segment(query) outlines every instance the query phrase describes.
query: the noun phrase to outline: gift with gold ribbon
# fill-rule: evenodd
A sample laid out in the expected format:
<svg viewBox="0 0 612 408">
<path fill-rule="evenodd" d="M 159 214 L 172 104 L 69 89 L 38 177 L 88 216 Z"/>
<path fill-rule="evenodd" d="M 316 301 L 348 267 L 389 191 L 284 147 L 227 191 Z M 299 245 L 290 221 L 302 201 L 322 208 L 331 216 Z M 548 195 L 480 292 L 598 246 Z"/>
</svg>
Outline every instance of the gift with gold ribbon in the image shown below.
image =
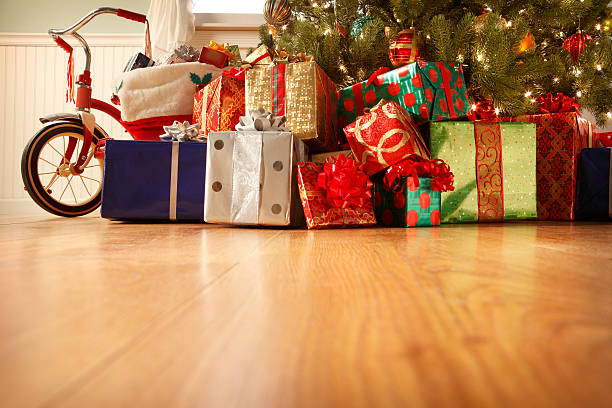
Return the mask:
<svg viewBox="0 0 612 408">
<path fill-rule="evenodd" d="M 387 102 L 382 100 L 367 113 L 360 117 L 353 123 L 343 128 L 352 151 L 355 155 L 357 161 L 368 175 L 372 175 L 406 158 L 412 154 L 417 154 L 426 158 L 430 157 L 429 152 L 423 140 L 416 124 L 411 116 L 395 102 Z"/>
<path fill-rule="evenodd" d="M 355 160 L 347 158 L 342 154 L 337 157 L 328 157 L 323 165 L 310 162 L 298 162 L 298 186 L 308 229 L 315 229 L 352 226 L 371 226 L 377 224 L 371 201 L 373 184 L 365 173 L 359 169 Z"/>
<path fill-rule="evenodd" d="M 229 61 L 233 60 L 235 58 L 235 54 L 229 50 L 229 44 L 221 45 L 212 40 L 211 40 L 208 46 L 203 47 L 200 53 L 199 58 L 199 62 L 208 64 L 213 65 L 219 68 L 223 68 L 227 66 Z"/>
<path fill-rule="evenodd" d="M 454 191 L 443 192 L 441 196 L 441 223 L 480 222 L 500 222 L 505 220 L 528 219 L 536 218 L 536 128 L 534 124 L 526 123 L 507 123 L 479 121 L 475 122 L 430 122 L 431 157 L 448 163 L 453 170 L 455 187 Z"/>
<path fill-rule="evenodd" d="M 263 107 L 276 115 L 287 117 L 287 128 L 296 136 L 305 142 L 312 151 L 324 152 L 334 150 L 337 144 L 336 121 L 337 95 L 336 86 L 320 67 L 314 61 L 296 62 L 278 60 L 270 64 L 262 64 L 260 59 L 270 57 L 269 51 L 253 60 L 254 66 L 246 73 L 246 111 Z"/>
<path fill-rule="evenodd" d="M 209 83 L 201 89 L 197 91 L 194 97 L 193 122 L 200 125 L 200 135 L 205 136 L 212 131 L 232 131 L 238 123 L 240 116 L 245 115 L 245 105 L 244 80 L 246 69 L 233 67 L 222 72 L 222 75 Z"/>
<path fill-rule="evenodd" d="M 447 164 L 439 159 L 428 160 L 416 155 L 412 155 L 387 169 L 381 181 L 379 176 L 375 184 L 374 205 L 377 222 L 385 226 L 408 227 L 435 226 L 440 224 L 440 213 L 441 193 L 454 190 L 453 180 L 454 176 Z"/>
<path fill-rule="evenodd" d="M 465 117 L 470 107 L 467 95 L 467 89 L 461 65 L 442 62 L 430 62 L 418 61 L 393 70 L 378 70 L 367 80 L 343 89 L 339 91 L 338 110 L 339 126 L 343 127 L 355 121 L 357 117 L 364 113 L 364 108 L 370 108 L 376 105 L 382 99 L 395 102 L 407 111 L 425 120 L 432 121 Z"/>
</svg>

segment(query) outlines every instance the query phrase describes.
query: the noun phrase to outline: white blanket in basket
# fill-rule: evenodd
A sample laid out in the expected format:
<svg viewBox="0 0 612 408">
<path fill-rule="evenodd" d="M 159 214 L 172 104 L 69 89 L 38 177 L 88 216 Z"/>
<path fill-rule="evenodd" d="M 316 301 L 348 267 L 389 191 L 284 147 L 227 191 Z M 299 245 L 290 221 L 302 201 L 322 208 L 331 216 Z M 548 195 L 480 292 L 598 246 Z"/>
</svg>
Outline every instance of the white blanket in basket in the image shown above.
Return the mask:
<svg viewBox="0 0 612 408">
<path fill-rule="evenodd" d="M 121 104 L 121 117 L 123 121 L 132 122 L 137 120 L 164 116 L 189 115 L 193 113 L 194 98 L 196 87 L 189 74 L 194 73 L 200 78 L 211 72 L 213 79 L 219 76 L 223 70 L 211 65 L 197 62 L 192 62 L 141 68 L 122 74 L 115 82 L 119 88 L 117 93 Z"/>
</svg>

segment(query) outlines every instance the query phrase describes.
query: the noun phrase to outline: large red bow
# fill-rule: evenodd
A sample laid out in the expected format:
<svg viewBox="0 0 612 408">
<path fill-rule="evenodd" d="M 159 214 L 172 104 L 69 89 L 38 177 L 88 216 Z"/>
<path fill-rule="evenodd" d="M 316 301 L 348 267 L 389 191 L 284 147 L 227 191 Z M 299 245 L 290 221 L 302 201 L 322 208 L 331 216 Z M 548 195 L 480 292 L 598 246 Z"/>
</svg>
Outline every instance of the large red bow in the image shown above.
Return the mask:
<svg viewBox="0 0 612 408">
<path fill-rule="evenodd" d="M 222 75 L 226 77 L 232 78 L 243 81 L 245 80 L 246 73 L 249 69 L 245 67 L 239 68 L 233 67 L 230 69 L 228 69 L 222 72 Z"/>
<path fill-rule="evenodd" d="M 450 170 L 450 166 L 440 159 L 428 160 L 414 154 L 396 164 L 388 168 L 385 174 L 383 181 L 384 185 L 387 190 L 395 190 L 400 184 L 395 182 L 400 178 L 405 177 L 411 179 L 415 187 L 419 187 L 419 177 L 424 177 L 431 178 L 431 187 L 433 191 L 454 191 L 454 175 Z"/>
<path fill-rule="evenodd" d="M 322 171 L 318 174 L 317 185 L 324 190 L 326 199 L 331 206 L 338 208 L 358 208 L 362 207 L 372 198 L 371 188 L 373 184 L 365 173 L 358 168 L 355 160 L 346 158 L 342 153 L 337 158 L 331 157 L 327 158 Z"/>
<path fill-rule="evenodd" d="M 558 93 L 554 96 L 551 92 L 547 94 L 538 96 L 536 99 L 540 106 L 540 112 L 543 113 L 579 112 L 580 105 L 575 102 L 575 98 L 571 98 L 567 96 L 562 93 Z"/>
</svg>

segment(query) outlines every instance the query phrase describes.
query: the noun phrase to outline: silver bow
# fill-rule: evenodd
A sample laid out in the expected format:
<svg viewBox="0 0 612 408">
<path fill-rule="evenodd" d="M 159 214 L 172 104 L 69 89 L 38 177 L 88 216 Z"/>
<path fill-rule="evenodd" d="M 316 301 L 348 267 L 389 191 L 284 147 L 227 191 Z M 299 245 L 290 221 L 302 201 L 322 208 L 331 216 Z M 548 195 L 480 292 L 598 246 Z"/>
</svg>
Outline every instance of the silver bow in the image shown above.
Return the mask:
<svg viewBox="0 0 612 408">
<path fill-rule="evenodd" d="M 178 121 L 174 121 L 173 125 L 167 126 L 163 126 L 165 134 L 159 136 L 161 140 L 166 141 L 193 142 L 204 142 L 205 138 L 199 135 L 199 124 L 195 124 L 191 125 L 188 121 L 182 123 Z"/>
<path fill-rule="evenodd" d="M 247 116 L 241 116 L 238 123 L 235 128 L 238 131 L 288 131 L 284 126 L 286 120 L 285 116 L 274 116 L 263 108 L 249 111 Z"/>
</svg>

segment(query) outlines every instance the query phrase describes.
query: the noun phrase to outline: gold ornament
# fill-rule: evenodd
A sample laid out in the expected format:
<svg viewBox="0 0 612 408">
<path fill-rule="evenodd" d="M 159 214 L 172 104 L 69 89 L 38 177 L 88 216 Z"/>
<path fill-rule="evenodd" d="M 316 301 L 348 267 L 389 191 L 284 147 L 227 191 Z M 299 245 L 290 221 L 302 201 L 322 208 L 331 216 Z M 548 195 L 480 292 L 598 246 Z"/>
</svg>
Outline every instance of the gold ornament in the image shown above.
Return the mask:
<svg viewBox="0 0 612 408">
<path fill-rule="evenodd" d="M 519 44 L 517 48 L 517 54 L 519 54 L 526 51 L 531 51 L 535 50 L 536 46 L 535 38 L 531 32 L 528 32 L 526 36 L 524 38 Z"/>
</svg>

